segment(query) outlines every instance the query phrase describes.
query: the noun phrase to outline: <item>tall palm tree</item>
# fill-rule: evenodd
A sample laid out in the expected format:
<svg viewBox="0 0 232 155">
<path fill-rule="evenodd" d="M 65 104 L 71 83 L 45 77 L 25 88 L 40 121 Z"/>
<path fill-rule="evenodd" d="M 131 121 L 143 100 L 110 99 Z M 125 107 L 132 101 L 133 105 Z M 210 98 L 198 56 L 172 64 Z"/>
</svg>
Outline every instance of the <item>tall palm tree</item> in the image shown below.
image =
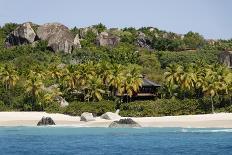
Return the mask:
<svg viewBox="0 0 232 155">
<path fill-rule="evenodd" d="M 102 94 L 104 94 L 107 92 L 101 88 L 103 88 L 103 84 L 101 79 L 98 77 L 95 76 L 93 77 L 89 79 L 88 78 L 87 84 L 84 88 L 83 86 L 84 91 L 86 91 L 85 96 L 85 100 L 89 101 L 90 100 L 92 99 L 94 101 L 99 101 L 103 99 Z"/>
<path fill-rule="evenodd" d="M 87 64 L 80 64 L 77 69 L 78 77 L 77 75 L 78 80 L 78 84 L 81 86 L 84 86 L 88 80 L 92 78 L 92 76 L 94 76 L 96 74 L 94 70 L 92 62 L 88 62 Z"/>
<path fill-rule="evenodd" d="M 5 65 L 1 70 L 0 75 L 1 80 L 3 84 L 4 86 L 5 84 L 5 89 L 7 90 L 12 88 L 12 87 L 16 85 L 16 84 L 19 79 L 19 77 L 17 73 L 13 67 L 9 65 Z"/>
<path fill-rule="evenodd" d="M 129 95 L 127 96 L 132 97 L 133 94 L 137 92 L 138 92 L 139 88 L 141 87 L 143 82 L 142 79 L 142 74 L 141 76 L 139 68 L 137 68 L 134 66 L 132 66 L 132 69 L 131 67 L 126 75 L 126 77 L 124 81 L 124 91 Z"/>
<path fill-rule="evenodd" d="M 56 80 L 57 83 L 59 83 L 61 78 L 63 75 L 63 69 L 58 67 L 57 65 L 51 65 L 53 66 L 49 67 L 48 74 L 49 75 Z"/>
<path fill-rule="evenodd" d="M 101 77 L 104 85 L 108 86 L 111 80 L 113 75 L 112 74 L 112 65 L 109 63 L 105 61 L 104 61 L 100 63 L 99 66 L 99 71 L 98 73 Z"/>
<path fill-rule="evenodd" d="M 43 90 L 44 84 L 43 86 L 42 77 L 39 73 L 36 73 L 32 71 L 31 70 L 27 77 L 26 84 L 25 82 L 26 93 L 27 91 L 30 96 L 31 96 L 33 104 L 35 105 L 39 98 Z"/>
<path fill-rule="evenodd" d="M 185 99 L 185 96 L 186 92 L 192 90 L 194 87 L 197 80 L 196 75 L 192 66 L 191 64 L 190 66 L 186 67 L 183 68 L 183 72 L 181 76 L 180 75 L 180 79 L 179 84 L 181 89 Z"/>
<path fill-rule="evenodd" d="M 125 77 L 123 75 L 123 69 L 124 69 L 122 65 L 118 64 L 113 64 L 112 69 L 112 77 L 109 83 L 112 88 L 111 92 L 113 96 L 113 93 L 117 92 L 116 91 L 120 94 L 124 93 L 123 92 L 123 82 Z"/>
<path fill-rule="evenodd" d="M 165 69 L 168 70 L 164 73 L 165 79 L 166 82 L 168 87 L 177 88 L 178 88 L 179 84 L 180 84 L 181 78 L 183 75 L 183 67 L 180 65 L 176 64 L 172 64 L 170 65 Z"/>
<path fill-rule="evenodd" d="M 73 65 L 70 65 L 65 69 L 64 74 L 62 81 L 65 87 L 67 87 L 68 90 L 76 90 L 78 85 L 77 82 L 78 84 L 78 79 L 77 66 Z"/>
<path fill-rule="evenodd" d="M 58 87 L 54 87 L 53 89 L 52 87 L 52 90 L 46 92 L 43 96 L 43 98 L 46 103 L 50 103 L 54 101 L 58 96 L 62 95 L 62 93 Z"/>
<path fill-rule="evenodd" d="M 205 77 L 202 82 L 202 90 L 206 96 L 210 96 L 211 102 L 212 113 L 214 113 L 214 97 L 217 96 L 221 88 L 221 84 L 222 84 L 219 80 L 218 82 L 217 72 L 214 71 L 214 67 L 212 65 L 208 65 L 206 69 L 205 70 Z"/>
</svg>

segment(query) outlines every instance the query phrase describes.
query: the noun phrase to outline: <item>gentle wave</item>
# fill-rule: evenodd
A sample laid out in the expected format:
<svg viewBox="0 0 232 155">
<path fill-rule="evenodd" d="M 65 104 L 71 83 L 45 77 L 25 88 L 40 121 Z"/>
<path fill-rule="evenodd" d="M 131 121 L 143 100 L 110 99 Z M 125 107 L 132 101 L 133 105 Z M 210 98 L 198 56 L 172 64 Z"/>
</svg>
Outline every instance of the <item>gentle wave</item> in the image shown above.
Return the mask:
<svg viewBox="0 0 232 155">
<path fill-rule="evenodd" d="M 184 128 L 180 130 L 182 131 L 180 132 L 193 132 L 206 133 L 209 132 L 207 133 L 220 132 L 232 132 L 232 129 L 188 129 Z"/>
</svg>

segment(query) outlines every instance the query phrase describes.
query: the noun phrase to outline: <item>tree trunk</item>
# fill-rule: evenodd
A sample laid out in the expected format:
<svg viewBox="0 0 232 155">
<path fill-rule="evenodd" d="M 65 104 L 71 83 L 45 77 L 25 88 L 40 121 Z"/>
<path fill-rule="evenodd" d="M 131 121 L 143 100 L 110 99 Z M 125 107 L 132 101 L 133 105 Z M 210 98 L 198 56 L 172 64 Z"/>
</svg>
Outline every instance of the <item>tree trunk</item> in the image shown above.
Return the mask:
<svg viewBox="0 0 232 155">
<path fill-rule="evenodd" d="M 214 107 L 213 98 L 211 95 L 210 99 L 211 97 L 211 103 L 212 113 L 216 113 L 214 111 Z"/>
</svg>

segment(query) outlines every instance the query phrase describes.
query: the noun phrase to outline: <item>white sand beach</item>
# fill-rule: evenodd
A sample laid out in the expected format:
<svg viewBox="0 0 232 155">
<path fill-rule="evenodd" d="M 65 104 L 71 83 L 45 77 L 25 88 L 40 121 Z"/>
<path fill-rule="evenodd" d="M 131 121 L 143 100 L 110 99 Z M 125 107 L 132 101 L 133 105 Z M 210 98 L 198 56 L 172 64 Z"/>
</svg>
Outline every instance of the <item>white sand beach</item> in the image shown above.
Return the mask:
<svg viewBox="0 0 232 155">
<path fill-rule="evenodd" d="M 135 121 L 143 127 L 173 127 L 196 128 L 232 128 L 232 113 L 218 113 L 216 114 L 194 115 L 171 116 L 159 117 L 130 117 Z M 89 127 L 108 127 L 112 120 L 105 120 L 98 117 L 97 116 L 96 121 L 86 122 L 80 121 L 80 117 L 76 116 L 70 116 L 62 114 L 49 114 L 45 112 L 0 112 L 0 126 L 36 126 L 38 122 L 43 116 L 47 117 L 51 117 L 53 119 L 57 126 L 66 126 Z"/>
</svg>

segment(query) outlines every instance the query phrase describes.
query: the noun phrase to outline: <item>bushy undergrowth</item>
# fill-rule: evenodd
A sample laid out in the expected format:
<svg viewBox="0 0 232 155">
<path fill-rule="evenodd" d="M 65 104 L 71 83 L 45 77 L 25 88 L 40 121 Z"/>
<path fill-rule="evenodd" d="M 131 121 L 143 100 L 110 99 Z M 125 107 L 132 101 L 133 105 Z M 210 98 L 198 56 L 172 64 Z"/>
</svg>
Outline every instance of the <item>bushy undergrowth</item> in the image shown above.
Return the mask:
<svg viewBox="0 0 232 155">
<path fill-rule="evenodd" d="M 127 103 L 122 103 L 120 107 L 120 115 L 126 117 L 149 117 L 160 116 L 181 115 L 185 115 L 204 114 L 211 113 L 211 104 L 209 98 L 204 98 L 200 99 L 186 99 L 182 100 L 178 99 L 160 99 L 153 101 L 139 101 Z M 73 102 L 68 106 L 64 108 L 60 108 L 58 104 L 52 104 L 44 110 L 51 113 L 62 113 L 75 116 L 80 116 L 84 112 L 91 112 L 95 116 L 99 116 L 106 112 L 114 112 L 116 109 L 116 104 L 111 101 L 103 101 L 99 102 Z M 232 112 L 232 106 L 229 99 L 228 100 L 215 103 L 215 112 Z M 226 106 L 221 104 L 227 102 Z"/>
<path fill-rule="evenodd" d="M 73 102 L 69 104 L 70 105 L 64 108 L 60 108 L 59 105 L 55 104 L 52 104 L 44 110 L 47 112 L 54 113 L 62 113 L 74 116 L 79 116 L 84 112 L 88 112 L 93 113 L 94 116 L 99 116 L 105 113 L 106 112 L 110 112 L 108 111 L 114 112 L 115 110 L 115 103 L 111 101 L 102 101 L 98 102 Z"/>
<path fill-rule="evenodd" d="M 143 101 L 127 103 L 122 105 L 121 108 L 120 114 L 123 116 L 138 117 L 142 117 L 159 116 L 178 115 L 196 114 L 205 113 L 205 112 L 200 105 L 198 101 L 199 100 L 192 100 L 188 99 L 184 100 L 170 99 L 159 99 L 155 101 Z"/>
</svg>

